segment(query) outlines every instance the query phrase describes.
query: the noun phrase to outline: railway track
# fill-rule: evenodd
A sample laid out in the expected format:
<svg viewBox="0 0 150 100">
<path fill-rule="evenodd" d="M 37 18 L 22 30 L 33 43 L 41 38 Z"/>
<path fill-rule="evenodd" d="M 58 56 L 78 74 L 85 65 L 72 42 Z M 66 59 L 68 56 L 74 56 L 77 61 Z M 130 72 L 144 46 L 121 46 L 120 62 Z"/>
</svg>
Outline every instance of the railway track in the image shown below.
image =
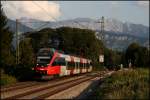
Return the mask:
<svg viewBox="0 0 150 100">
<path fill-rule="evenodd" d="M 19 86 L 12 85 L 13 87 L 10 86 L 6 88 L 5 86 L 5 88 L 1 88 L 1 98 L 7 99 L 8 98 L 9 100 L 9 97 L 13 97 L 14 96 L 15 98 L 16 95 L 20 95 L 27 92 L 32 91 L 32 89 L 35 90 L 33 89 L 39 88 L 43 88 L 43 87 L 51 85 L 56 84 L 67 81 L 74 79 L 80 78 L 83 77 L 84 77 L 88 74 L 82 74 L 84 75 L 80 75 L 72 77 L 64 77 L 60 78 L 45 82 L 36 82 L 32 84 L 31 83 L 31 82 L 22 83 L 20 84 L 16 84 Z"/>
<path fill-rule="evenodd" d="M 32 99 L 43 99 L 53 95 L 60 92 L 72 87 L 81 83 L 89 80 L 94 78 L 96 77 L 86 77 L 86 78 L 74 81 L 70 82 L 68 82 L 68 83 L 64 85 L 60 85 L 60 86 L 56 88 L 58 89 L 54 89 L 49 92 L 46 93 L 38 96 Z"/>
<path fill-rule="evenodd" d="M 1 87 L 0 91 L 1 93 L 3 92 L 7 92 L 10 91 L 8 92 L 12 91 L 25 88 L 27 87 L 31 87 L 35 85 L 43 85 L 44 83 L 45 82 L 34 81 L 30 81 L 28 82 L 21 82 L 10 85 Z M 61 81 L 62 80 L 71 78 L 71 76 L 67 76 L 69 77 L 63 77 L 51 80 L 52 81 L 48 81 L 48 82 L 52 82 L 55 81 L 53 82 Z M 83 75 L 79 75 L 77 76 L 72 76 L 74 77 L 78 77 Z M 85 73 L 85 75 L 86 75 L 86 74 Z"/>
<path fill-rule="evenodd" d="M 35 85 L 39 85 L 41 83 L 35 82 L 26 82 L 19 84 L 15 84 L 11 86 L 7 87 L 1 89 L 0 92 L 5 92 L 12 91 L 23 88 L 28 87 Z"/>
<path fill-rule="evenodd" d="M 9 90 L 9 88 L 5 90 L 5 88 L 1 93 L 1 99 L 43 99 L 53 95 L 57 93 L 67 89 L 84 82 L 92 79 L 98 76 L 98 74 L 96 75 L 84 75 L 72 78 L 64 79 L 60 79 L 47 82 L 42 84 L 43 83 L 33 84 L 35 83 L 28 85 L 30 86 L 26 85 L 21 85 L 20 88 L 21 86 L 20 90 L 19 87 L 15 87 L 19 89 L 15 89 L 14 87 L 14 91 L 12 87 L 11 89 L 10 87 L 11 91 L 7 91 Z M 103 74 L 105 74 L 104 72 Z"/>
</svg>

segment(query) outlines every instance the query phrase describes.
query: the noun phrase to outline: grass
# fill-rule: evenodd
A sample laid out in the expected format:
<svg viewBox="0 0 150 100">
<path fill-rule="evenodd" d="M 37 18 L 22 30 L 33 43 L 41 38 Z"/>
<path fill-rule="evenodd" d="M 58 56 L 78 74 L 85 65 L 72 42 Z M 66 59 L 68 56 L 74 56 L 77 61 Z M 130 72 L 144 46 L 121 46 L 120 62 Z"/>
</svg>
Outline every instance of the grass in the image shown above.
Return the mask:
<svg viewBox="0 0 150 100">
<path fill-rule="evenodd" d="M 8 85 L 12 84 L 17 82 L 16 78 L 12 76 L 5 74 L 1 69 L 1 74 L 0 72 L 1 76 L 0 83 L 1 86 Z"/>
<path fill-rule="evenodd" d="M 94 99 L 149 99 L 149 69 L 144 69 L 140 68 L 138 69 L 131 70 L 125 71 L 119 71 L 115 73 L 111 76 L 105 79 L 105 80 L 100 86 L 97 90 L 96 88 L 96 93 L 94 97 Z"/>
</svg>

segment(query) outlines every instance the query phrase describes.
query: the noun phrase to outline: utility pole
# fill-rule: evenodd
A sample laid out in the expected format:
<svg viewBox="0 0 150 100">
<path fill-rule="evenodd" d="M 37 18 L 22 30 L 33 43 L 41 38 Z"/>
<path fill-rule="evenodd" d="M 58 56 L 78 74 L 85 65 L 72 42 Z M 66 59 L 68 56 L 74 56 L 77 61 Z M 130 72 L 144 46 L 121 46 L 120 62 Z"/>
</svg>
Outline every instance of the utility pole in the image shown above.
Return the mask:
<svg viewBox="0 0 150 100">
<path fill-rule="evenodd" d="M 19 21 L 20 20 L 16 19 L 16 64 L 19 64 L 19 42 L 18 39 L 19 41 L 18 32 L 18 25 Z"/>
<path fill-rule="evenodd" d="M 102 16 L 101 23 L 101 30 L 102 38 L 102 42 L 104 42 L 104 16 Z"/>
<path fill-rule="evenodd" d="M 101 40 L 104 45 L 104 16 L 102 16 L 99 22 L 98 20 L 98 23 L 100 23 L 100 29 L 101 27 L 100 34 Z M 102 50 L 100 52 L 101 54 L 99 56 L 99 61 L 101 64 L 102 62 L 104 67 L 104 48 L 104 47 L 102 45 Z"/>
<path fill-rule="evenodd" d="M 104 16 L 102 16 L 101 21 L 101 35 L 103 44 L 104 45 L 104 20 Z M 103 60 L 102 64 L 103 62 L 103 67 L 104 65 L 104 46 L 103 46 L 102 45 L 102 50 Z"/>
<path fill-rule="evenodd" d="M 96 22 L 99 23 L 100 23 L 100 29 L 101 27 L 100 32 L 100 36 L 103 43 L 104 43 L 104 16 L 102 16 L 100 20 L 101 21 Z"/>
</svg>

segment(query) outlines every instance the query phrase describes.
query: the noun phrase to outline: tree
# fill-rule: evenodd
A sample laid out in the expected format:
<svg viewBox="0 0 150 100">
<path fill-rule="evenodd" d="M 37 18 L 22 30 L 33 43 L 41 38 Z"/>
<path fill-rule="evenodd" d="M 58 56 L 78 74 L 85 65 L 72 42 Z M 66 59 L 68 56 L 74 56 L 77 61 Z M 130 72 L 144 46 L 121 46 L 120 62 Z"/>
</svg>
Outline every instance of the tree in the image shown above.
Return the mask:
<svg viewBox="0 0 150 100">
<path fill-rule="evenodd" d="M 62 50 L 66 53 L 73 55 L 82 57 L 92 59 L 92 61 L 98 63 L 98 60 L 99 56 L 102 52 L 102 48 L 104 48 L 104 46 L 102 42 L 96 38 L 95 33 L 94 31 L 86 29 L 73 28 L 67 27 L 60 27 L 62 28 L 53 29 L 47 28 L 42 30 L 38 32 L 29 34 L 28 37 L 32 38 L 32 43 L 35 53 L 37 53 L 37 52 L 41 46 L 40 42 L 41 44 L 42 42 L 42 46 L 46 47 L 54 47 L 55 49 L 55 46 L 53 46 L 53 41 L 57 40 L 59 41 L 59 45 L 56 49 Z M 50 45 L 50 46 L 47 45 L 49 41 L 49 40 L 53 40 L 52 41 Z"/>
<path fill-rule="evenodd" d="M 19 47 L 20 51 L 19 55 L 20 59 L 20 64 L 26 66 L 34 64 L 35 58 L 34 51 L 33 50 L 31 38 L 26 38 L 20 42 Z"/>
<path fill-rule="evenodd" d="M 1 9 L 0 14 L 0 27 L 1 25 L 0 29 L 0 33 L 1 39 L 0 38 L 1 42 L 1 53 L 0 62 L 2 66 L 2 67 L 11 66 L 15 63 L 15 58 L 13 54 L 12 47 L 12 43 L 11 45 L 13 37 L 13 34 L 10 30 L 9 32 L 9 27 L 7 27 L 7 19 L 3 12 L 2 5 L 0 1 L 0 11 Z"/>
<path fill-rule="evenodd" d="M 86 29 L 72 28 L 66 27 L 62 27 L 57 29 L 56 28 L 57 33 L 61 36 L 64 42 L 63 48 L 64 46 L 65 50 L 65 51 L 73 54 L 87 58 L 89 58 L 93 60 L 93 62 L 98 62 L 98 59 L 103 47 L 103 46 L 102 42 L 95 37 L 95 32 L 91 30 Z"/>
<path fill-rule="evenodd" d="M 51 42 L 50 41 L 52 38 L 56 33 L 54 29 L 48 28 L 47 28 L 40 30 L 41 31 L 30 33 L 32 32 L 25 33 L 28 35 L 25 37 L 32 38 L 32 44 L 34 51 L 35 55 L 37 53 L 40 48 L 45 47 L 51 47 Z"/>
<path fill-rule="evenodd" d="M 138 43 L 133 43 L 129 45 L 126 51 L 126 55 L 125 53 L 126 58 L 126 62 L 129 63 L 129 61 L 133 64 L 131 65 L 138 67 L 149 66 L 149 50 L 145 47 L 140 46 Z"/>
<path fill-rule="evenodd" d="M 132 65 L 135 66 L 138 59 L 138 55 L 139 57 L 138 53 L 140 46 L 139 48 L 139 44 L 135 43 L 133 43 L 129 45 L 126 51 L 126 62 L 129 63 L 131 62 Z"/>
</svg>

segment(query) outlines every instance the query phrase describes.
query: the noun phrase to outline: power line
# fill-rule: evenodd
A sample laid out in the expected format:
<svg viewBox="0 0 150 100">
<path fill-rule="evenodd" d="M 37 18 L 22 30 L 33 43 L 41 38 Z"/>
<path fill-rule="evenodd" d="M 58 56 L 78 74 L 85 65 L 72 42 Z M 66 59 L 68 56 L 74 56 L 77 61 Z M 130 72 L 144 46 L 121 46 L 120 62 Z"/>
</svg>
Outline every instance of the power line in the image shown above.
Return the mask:
<svg viewBox="0 0 150 100">
<path fill-rule="evenodd" d="M 48 16 L 56 21 L 59 21 L 57 19 L 52 16 L 50 16 L 48 12 L 42 7 L 38 4 L 36 2 L 32 1 L 33 3 L 44 11 L 45 11 L 45 12 Z M 48 22 L 42 25 L 36 29 L 35 30 L 41 29 L 43 27 L 49 24 L 51 21 L 48 21 Z"/>
<path fill-rule="evenodd" d="M 48 12 L 42 7 L 37 3 L 33 1 L 32 2 L 44 11 L 45 11 L 46 14 L 50 17 L 56 21 L 58 20 L 52 16 L 50 16 Z"/>
<path fill-rule="evenodd" d="M 80 22 L 75 21 L 74 22 L 83 27 L 87 29 L 90 29 L 88 27 L 84 25 L 79 23 Z M 69 19 L 68 16 L 67 18 Z M 63 14 L 64 14 L 64 13 L 63 12 Z M 66 15 L 66 14 L 65 13 L 65 15 Z M 70 16 L 70 18 L 71 18 L 71 17 Z"/>
<path fill-rule="evenodd" d="M 59 21 L 55 18 L 54 17 L 49 15 L 49 13 L 37 3 L 36 2 L 32 1 L 32 3 L 34 3 L 35 5 L 38 6 L 41 10 L 43 10 L 50 18 L 56 21 Z M 33 31 L 37 31 L 43 27 L 49 24 L 49 23 L 51 23 L 51 21 L 48 21 L 42 25 L 35 29 L 33 29 Z M 32 21 L 30 21 L 26 23 L 42 23 L 42 22 L 32 22 Z M 20 22 L 23 22 L 23 21 L 20 21 Z M 19 22 L 19 21 L 18 21 Z"/>
</svg>

